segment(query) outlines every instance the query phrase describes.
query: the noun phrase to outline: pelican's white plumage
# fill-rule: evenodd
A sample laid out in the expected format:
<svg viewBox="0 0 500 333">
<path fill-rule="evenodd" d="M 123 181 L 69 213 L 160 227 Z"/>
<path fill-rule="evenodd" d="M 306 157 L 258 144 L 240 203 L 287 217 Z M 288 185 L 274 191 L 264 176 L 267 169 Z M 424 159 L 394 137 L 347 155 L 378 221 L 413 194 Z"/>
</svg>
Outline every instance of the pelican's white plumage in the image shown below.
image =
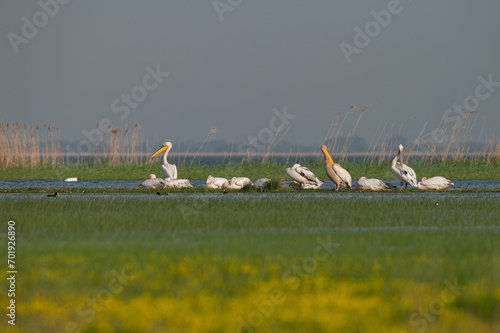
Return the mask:
<svg viewBox="0 0 500 333">
<path fill-rule="evenodd" d="M 383 181 L 379 179 L 373 179 L 375 178 L 368 179 L 365 177 L 361 177 L 358 181 L 357 188 L 356 186 L 357 189 L 368 190 L 376 190 L 374 191 L 396 188 L 392 184 L 386 183 Z"/>
<path fill-rule="evenodd" d="M 436 176 L 428 179 L 426 177 L 422 178 L 422 181 L 418 183 L 417 187 L 418 189 L 427 190 L 436 190 L 445 189 L 452 185 L 454 185 L 451 181 L 445 178 L 440 176 Z"/>
<path fill-rule="evenodd" d="M 226 178 L 216 177 L 209 175 L 206 182 L 206 186 L 207 188 L 220 189 L 222 188 L 224 184 L 227 180 Z"/>
<path fill-rule="evenodd" d="M 241 189 L 246 186 L 248 185 L 252 186 L 253 184 L 249 178 L 245 177 L 234 177 L 224 183 L 222 187 L 229 189 Z"/>
<path fill-rule="evenodd" d="M 295 181 L 301 184 L 301 188 L 309 188 L 316 189 L 320 187 L 324 182 L 318 179 L 310 169 L 303 167 L 299 164 L 296 164 L 291 167 L 286 169 L 287 175 Z"/>
<path fill-rule="evenodd" d="M 156 178 L 156 175 L 154 174 L 150 174 L 147 178 L 137 185 L 136 188 L 138 187 L 145 188 L 154 188 L 158 186 L 164 186 L 165 184 L 164 180 L 160 178 Z"/>
<path fill-rule="evenodd" d="M 189 188 L 196 187 L 187 179 L 182 178 L 174 179 L 170 177 L 164 180 L 165 187 L 184 188 Z"/>
<path fill-rule="evenodd" d="M 418 185 L 415 171 L 409 166 L 404 164 L 402 154 L 403 150 L 403 146 L 399 145 L 398 153 L 391 163 L 391 168 L 393 173 L 401 182 L 401 190 L 404 182 L 406 184 L 405 189 L 409 183 L 412 186 L 417 187 Z M 400 161 L 397 159 L 400 158 Z"/>
<path fill-rule="evenodd" d="M 254 183 L 254 187 L 258 188 L 262 188 L 263 187 L 271 180 L 267 178 L 263 178 L 256 180 Z"/>
<path fill-rule="evenodd" d="M 150 158 L 150 159 L 156 156 L 162 152 L 165 151 L 163 158 L 162 172 L 165 179 L 169 178 L 176 179 L 177 179 L 177 170 L 176 165 L 168 163 L 167 159 L 168 155 L 169 152 L 172 147 L 172 143 L 168 141 L 167 140 Z"/>
</svg>

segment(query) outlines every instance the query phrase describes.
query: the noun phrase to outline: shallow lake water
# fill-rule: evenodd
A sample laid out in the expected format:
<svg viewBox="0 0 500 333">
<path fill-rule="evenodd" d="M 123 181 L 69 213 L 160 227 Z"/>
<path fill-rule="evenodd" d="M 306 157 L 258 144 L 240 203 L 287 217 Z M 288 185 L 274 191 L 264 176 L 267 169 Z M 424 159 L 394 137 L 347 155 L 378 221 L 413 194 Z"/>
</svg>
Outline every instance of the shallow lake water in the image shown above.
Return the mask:
<svg viewBox="0 0 500 333">
<path fill-rule="evenodd" d="M 0 180 L 0 188 L 75 188 L 134 188 L 143 180 L 82 180 L 74 182 L 64 182 L 60 180 L 47 180 L 29 179 L 27 180 Z M 466 189 L 470 188 L 487 189 L 500 188 L 500 180 L 451 180 L 455 185 L 450 187 L 450 189 Z M 191 180 L 194 185 L 204 187 L 207 181 L 204 180 Z M 330 181 L 326 181 L 321 187 L 321 189 L 329 188 L 333 188 L 334 184 Z M 386 182 L 388 182 L 399 188 L 400 184 L 398 180 L 391 180 Z M 353 187 L 357 185 L 357 180 L 353 180 Z"/>
</svg>

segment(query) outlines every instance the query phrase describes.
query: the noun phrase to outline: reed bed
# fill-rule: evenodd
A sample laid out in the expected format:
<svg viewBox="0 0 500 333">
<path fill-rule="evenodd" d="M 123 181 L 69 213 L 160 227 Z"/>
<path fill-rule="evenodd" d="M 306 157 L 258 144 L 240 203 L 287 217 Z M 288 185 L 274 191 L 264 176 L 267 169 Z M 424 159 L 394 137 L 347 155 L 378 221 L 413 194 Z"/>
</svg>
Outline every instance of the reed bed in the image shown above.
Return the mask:
<svg viewBox="0 0 500 333">
<path fill-rule="evenodd" d="M 76 147 L 62 146 L 57 126 L 52 125 L 34 126 L 0 122 L 0 168 L 21 167 L 53 167 L 60 165 L 120 166 L 141 163 L 151 163 L 146 155 L 156 149 L 145 141 L 141 132 L 141 126 L 137 123 L 131 130 L 126 125 L 122 128 L 114 126 L 104 131 L 97 125 L 97 131 L 93 131 L 95 136 L 91 141 L 95 142 L 84 154 L 78 153 Z M 437 129 L 428 132 L 426 124 L 416 139 L 405 147 L 406 156 L 419 159 L 425 164 L 465 161 L 479 163 L 485 160 L 489 163 L 500 160 L 500 139 L 493 134 L 483 136 L 482 129 L 473 143 L 471 134 L 478 121 L 478 112 L 463 109 L 459 121 L 440 123 Z M 370 117 L 369 110 L 375 103 L 371 103 L 358 111 L 358 106 L 352 106 L 343 114 L 335 114 L 325 136 L 324 141 L 335 160 L 342 164 L 352 160 L 353 144 L 358 137 L 357 132 L 360 126 Z M 363 162 L 373 165 L 382 165 L 390 161 L 396 153 L 396 147 L 405 140 L 402 134 L 404 130 L 402 125 L 379 121 L 374 131 L 368 136 L 372 138 L 364 152 L 357 152 Z M 285 127 L 282 123 L 273 137 L 260 152 L 250 143 L 245 152 L 238 155 L 242 164 L 249 163 L 258 163 L 265 165 L 274 161 L 273 149 L 284 139 L 292 124 Z M 218 127 L 213 125 L 201 145 L 194 149 L 190 161 L 186 161 L 190 146 L 181 151 L 174 144 L 174 150 L 170 153 L 177 155 L 177 164 L 193 166 L 193 164 L 201 165 L 205 156 L 209 156 L 209 146 L 215 137 Z M 290 149 L 285 164 L 303 162 L 299 147 Z M 234 142 L 230 152 L 225 152 L 223 163 L 232 162 Z M 345 129 L 348 123 L 354 123 L 351 129 Z M 322 155 L 318 152 L 317 162 L 322 160 Z"/>
<path fill-rule="evenodd" d="M 45 124 L 41 127 L 37 126 L 20 125 L 18 122 L 12 123 L 6 123 L 0 122 L 0 166 L 5 167 L 28 166 L 35 168 L 39 166 L 54 166 L 63 160 L 63 154 L 61 150 L 59 133 L 57 127 Z"/>
</svg>

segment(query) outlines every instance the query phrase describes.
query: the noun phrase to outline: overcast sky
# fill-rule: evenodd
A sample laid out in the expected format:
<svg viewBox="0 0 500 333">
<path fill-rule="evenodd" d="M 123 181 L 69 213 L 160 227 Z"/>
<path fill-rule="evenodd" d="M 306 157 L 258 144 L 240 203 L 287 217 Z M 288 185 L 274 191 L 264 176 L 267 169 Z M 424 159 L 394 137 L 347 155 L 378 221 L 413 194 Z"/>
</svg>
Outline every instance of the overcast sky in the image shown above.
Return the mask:
<svg viewBox="0 0 500 333">
<path fill-rule="evenodd" d="M 64 140 L 85 140 L 82 130 L 92 130 L 98 121 L 107 118 L 119 125 L 140 123 L 145 137 L 151 140 L 202 141 L 211 126 L 219 126 L 217 138 L 240 141 L 267 128 L 273 129 L 273 109 L 286 110 L 293 125 L 285 139 L 293 143 L 321 144 L 334 116 L 343 117 L 351 105 L 359 106 L 344 126 L 351 129 L 361 108 L 373 101 L 356 133 L 369 141 L 379 121 L 393 126 L 411 141 L 416 138 L 425 124 L 428 133 L 438 127 L 446 111 L 476 93 L 481 77 L 500 83 L 500 1 L 414 0 L 389 1 L 219 0 L 208 0 L 136 1 L 127 0 L 91 1 L 71 1 L 56 8 L 53 0 L 46 0 L 48 14 L 40 13 L 42 6 L 33 1 L 2 1 L 0 5 L 1 46 L 0 51 L 0 120 L 4 122 L 18 121 L 30 125 L 47 123 L 57 126 Z M 500 122 L 500 86 L 479 87 L 482 98 L 475 100 L 471 107 L 480 109 L 475 139 L 484 121 L 483 135 L 493 133 Z M 381 12 L 378 23 L 370 12 Z M 149 72 L 159 71 L 155 79 Z M 356 26 L 366 35 L 360 37 Z"/>
</svg>

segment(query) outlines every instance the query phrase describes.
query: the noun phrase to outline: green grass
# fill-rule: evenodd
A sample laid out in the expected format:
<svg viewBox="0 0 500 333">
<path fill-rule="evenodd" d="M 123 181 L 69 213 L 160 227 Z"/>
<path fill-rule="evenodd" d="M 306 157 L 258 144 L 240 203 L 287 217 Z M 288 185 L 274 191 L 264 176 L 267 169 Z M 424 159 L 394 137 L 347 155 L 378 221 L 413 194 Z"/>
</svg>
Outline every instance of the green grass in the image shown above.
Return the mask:
<svg viewBox="0 0 500 333">
<path fill-rule="evenodd" d="M 144 179 L 148 174 L 154 173 L 161 178 L 161 162 L 146 162 L 136 164 L 115 166 L 90 164 L 77 166 L 73 165 L 31 168 L 27 167 L 18 167 L 0 168 L 0 179 L 61 179 L 69 177 L 76 177 L 82 180 L 96 179 L 101 180 L 131 180 Z M 441 176 L 451 179 L 500 179 L 500 161 L 495 159 L 489 160 L 482 158 L 458 161 L 435 162 L 431 164 L 422 160 L 409 161 L 408 163 L 416 172 L 419 179 L 423 177 Z M 285 170 L 290 164 L 271 162 L 265 164 L 255 163 L 229 163 L 225 162 L 213 165 L 199 164 L 181 164 L 177 165 L 179 177 L 191 179 L 206 179 L 209 174 L 219 177 L 245 176 L 253 179 L 264 178 L 286 178 Z M 394 179 L 389 162 L 378 165 L 365 162 L 347 162 L 342 165 L 349 171 L 354 180 L 364 176 L 369 178 Z M 307 166 L 321 179 L 326 179 L 323 161 L 318 160 L 301 161 L 302 166 Z"/>
<path fill-rule="evenodd" d="M 240 190 L 232 189 L 209 189 L 205 187 L 198 186 L 193 188 L 154 188 L 150 189 L 132 188 L 84 188 L 80 187 L 72 188 L 65 187 L 53 188 L 0 188 L 0 193 L 51 193 L 58 192 L 59 194 L 68 193 L 78 194 L 83 193 L 92 194 L 110 194 L 114 193 L 143 194 L 157 194 L 158 192 L 164 194 L 172 193 L 177 194 L 184 193 L 197 194 L 219 194 L 224 191 L 235 194 L 238 193 L 243 195 L 250 193 L 284 193 L 291 194 L 318 193 L 328 193 L 332 195 L 343 195 L 349 193 L 364 193 L 373 192 L 368 190 L 346 189 L 342 188 L 335 192 L 333 188 L 321 188 L 316 190 L 304 189 L 294 189 L 289 187 L 279 188 L 270 187 L 256 188 L 249 186 Z M 461 189 L 449 188 L 441 190 L 422 190 L 413 188 L 401 190 L 406 193 L 473 193 L 500 192 L 500 188 L 465 188 Z M 400 193 L 399 189 L 376 191 L 379 195 Z"/>
<path fill-rule="evenodd" d="M 36 194 L 0 196 L 0 215 L 6 220 L 15 220 L 17 229 L 18 301 L 19 319 L 13 332 L 62 332 L 69 321 L 76 323 L 82 332 L 236 332 L 241 318 L 246 321 L 258 319 L 258 304 L 266 304 L 255 331 L 300 332 L 410 332 L 422 325 L 422 316 L 412 317 L 421 308 L 426 308 L 441 296 L 447 280 L 467 287 L 452 302 L 446 303 L 442 314 L 427 323 L 426 332 L 493 332 L 500 324 L 500 224 L 497 193 L 441 193 L 418 195 L 413 193 L 355 194 L 348 196 L 319 193 L 291 196 L 284 194 L 204 195 L 178 193 L 167 196 L 119 194 L 66 194 L 54 199 Z M 133 276 L 111 300 L 95 310 L 95 318 L 78 313 L 81 303 L 107 289 L 114 270 Z M 273 290 L 281 292 L 280 303 L 269 303 Z M 336 244 L 328 252 L 319 244 L 329 241 Z M 5 281 L 5 269 L 0 278 Z"/>
</svg>

